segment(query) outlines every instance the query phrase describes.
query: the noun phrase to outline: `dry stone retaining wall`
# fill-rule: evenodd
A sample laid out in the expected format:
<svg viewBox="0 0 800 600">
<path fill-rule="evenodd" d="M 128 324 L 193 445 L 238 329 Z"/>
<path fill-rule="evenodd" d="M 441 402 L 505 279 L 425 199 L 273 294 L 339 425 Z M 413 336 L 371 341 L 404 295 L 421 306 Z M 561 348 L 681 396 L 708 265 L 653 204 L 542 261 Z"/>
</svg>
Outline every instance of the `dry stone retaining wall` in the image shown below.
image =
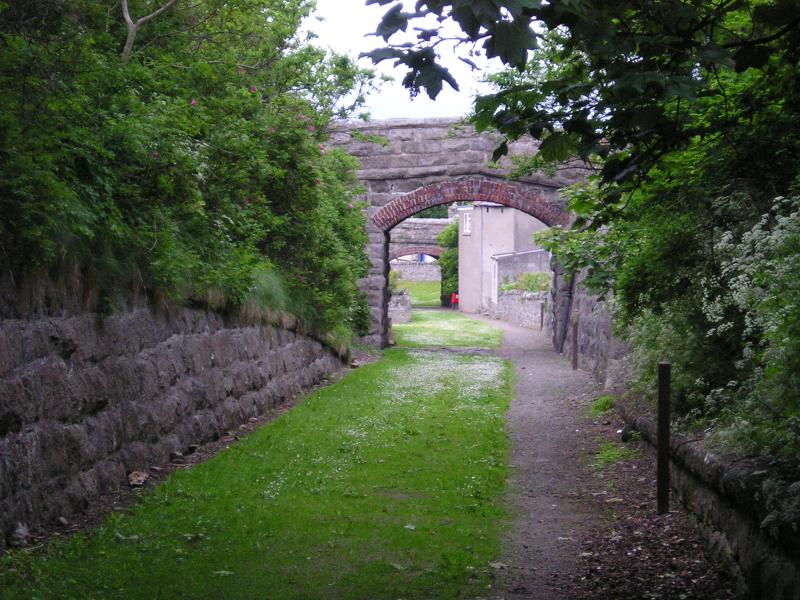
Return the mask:
<svg viewBox="0 0 800 600">
<path fill-rule="evenodd" d="M 403 323 L 407 323 L 411 321 L 411 317 L 412 307 L 410 294 L 406 290 L 402 290 L 393 294 L 389 302 L 389 317 L 394 324 Z"/>
<path fill-rule="evenodd" d="M 682 502 L 696 518 L 710 548 L 739 580 L 744 597 L 756 599 L 800 600 L 800 542 L 796 532 L 800 521 L 800 471 L 771 459 L 726 457 L 707 447 L 702 438 L 673 434 L 671 441 L 672 485 Z M 653 406 L 634 395 L 625 394 L 630 375 L 628 349 L 612 332 L 612 317 L 606 304 L 587 291 L 582 284 L 584 274 L 577 275 L 575 286 L 557 265 L 551 302 L 555 307 L 548 315 L 546 325 L 557 347 L 564 331 L 564 353 L 571 358 L 573 326 L 577 318 L 578 332 L 579 367 L 593 372 L 600 382 L 605 382 L 605 390 L 618 398 L 617 405 L 627 422 L 643 433 L 644 438 L 655 447 L 657 443 Z"/>
<path fill-rule="evenodd" d="M 738 459 L 723 456 L 706 447 L 704 440 L 674 433 L 671 437 L 671 485 L 686 508 L 694 515 L 711 551 L 737 580 L 742 597 L 758 600 L 800 600 L 800 540 L 797 535 L 800 506 L 800 473 L 796 469 L 783 469 L 779 461 L 769 458 Z M 656 426 L 652 408 L 638 398 L 629 398 L 617 404 L 625 420 L 636 428 L 653 447 L 657 446 Z"/>
<path fill-rule="evenodd" d="M 497 304 L 491 308 L 491 317 L 519 325 L 519 326 L 539 329 L 541 321 L 541 308 L 546 298 L 546 293 L 523 292 L 516 290 L 499 293 Z"/>
<path fill-rule="evenodd" d="M 127 473 L 167 461 L 171 452 L 185 452 L 190 446 L 217 438 L 227 430 L 284 403 L 302 390 L 342 367 L 342 361 L 319 342 L 286 329 L 227 321 L 218 315 L 198 310 L 181 309 L 165 314 L 155 314 L 143 306 L 105 317 L 85 312 L 66 317 L 8 318 L 0 321 L 0 551 L 19 522 L 31 528 L 83 510 L 92 498 L 125 485 Z"/>
<path fill-rule="evenodd" d="M 397 262 L 391 264 L 391 269 L 398 272 L 401 280 L 414 281 L 441 281 L 441 269 L 438 263 L 421 263 Z"/>
</svg>

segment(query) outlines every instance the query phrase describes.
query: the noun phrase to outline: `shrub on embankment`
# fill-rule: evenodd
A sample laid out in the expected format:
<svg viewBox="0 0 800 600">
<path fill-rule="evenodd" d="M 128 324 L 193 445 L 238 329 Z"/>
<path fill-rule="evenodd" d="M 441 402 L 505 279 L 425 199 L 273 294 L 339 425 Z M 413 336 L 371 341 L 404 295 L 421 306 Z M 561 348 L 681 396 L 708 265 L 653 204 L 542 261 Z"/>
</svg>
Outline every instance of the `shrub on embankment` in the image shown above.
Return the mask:
<svg viewBox="0 0 800 600">
<path fill-rule="evenodd" d="M 796 456 L 800 453 L 800 287 L 800 179 L 800 150 L 797 114 L 781 115 L 775 106 L 753 126 L 714 140 L 697 140 L 686 150 L 674 154 L 631 196 L 627 214 L 601 230 L 578 233 L 554 232 L 549 241 L 558 258 L 576 269 L 589 265 L 588 284 L 614 302 L 618 333 L 632 343 L 635 390 L 654 398 L 657 362 L 667 360 L 673 363 L 672 393 L 677 413 L 685 426 L 706 428 L 728 450 Z"/>
<path fill-rule="evenodd" d="M 139 27 L 130 56 L 123 56 L 127 32 L 120 3 L 71 0 L 57 3 L 40 1 L 0 3 L 0 266 L 17 281 L 76 273 L 94 289 L 94 309 L 109 311 L 130 288 L 145 288 L 150 294 L 174 302 L 269 314 L 291 311 L 308 331 L 364 332 L 366 310 L 355 281 L 366 273 L 364 217 L 354 198 L 357 188 L 353 158 L 323 146 L 331 120 L 348 112 L 339 108 L 345 96 L 370 80 L 347 59 L 310 46 L 297 31 L 312 4 L 305 0 L 222 1 L 178 2 Z M 152 2 L 131 0 L 129 9 L 134 20 L 157 9 Z"/>
<path fill-rule="evenodd" d="M 715 8 L 699 3 L 680 17 L 699 26 L 672 29 L 641 6 L 589 4 L 590 10 L 625 12 L 624 26 L 611 25 L 617 55 L 633 58 L 615 63 L 616 75 L 606 73 L 608 49 L 593 42 L 582 47 L 584 30 L 575 26 L 567 37 L 586 53 L 582 55 L 557 34 L 539 52 L 542 62 L 529 68 L 529 111 L 543 124 L 548 122 L 530 107 L 553 111 L 565 132 L 560 140 L 597 164 L 599 173 L 569 192 L 569 207 L 579 223 L 571 232 L 554 229 L 544 234 L 547 248 L 554 251 L 556 260 L 573 272 L 586 268 L 587 283 L 615 305 L 619 332 L 632 342 L 636 388 L 654 397 L 657 361 L 672 361 L 674 406 L 686 425 L 708 429 L 729 448 L 747 452 L 800 455 L 800 152 L 800 64 L 797 50 L 800 33 L 796 2 L 747 2 Z M 679 29 L 685 47 L 677 56 L 671 36 Z M 585 108 L 592 89 L 604 110 Z M 678 13 L 686 4 L 660 3 L 661 10 Z M 577 81 L 563 96 L 549 90 Z M 564 58 L 574 51 L 573 64 Z"/>
</svg>

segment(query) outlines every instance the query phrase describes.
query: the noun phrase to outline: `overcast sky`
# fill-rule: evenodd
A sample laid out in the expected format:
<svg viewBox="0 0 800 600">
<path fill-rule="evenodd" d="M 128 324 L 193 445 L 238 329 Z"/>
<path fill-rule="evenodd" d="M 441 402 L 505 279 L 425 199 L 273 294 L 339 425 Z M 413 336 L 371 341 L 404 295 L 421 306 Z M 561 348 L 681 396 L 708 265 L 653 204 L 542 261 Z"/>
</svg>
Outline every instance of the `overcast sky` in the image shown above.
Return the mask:
<svg viewBox="0 0 800 600">
<path fill-rule="evenodd" d="M 461 117 L 470 110 L 473 97 L 481 90 L 487 90 L 486 86 L 478 83 L 480 72 L 474 72 L 452 54 L 442 57 L 442 64 L 449 69 L 459 83 L 460 91 L 456 92 L 445 83 L 444 88 L 435 101 L 431 101 L 423 91 L 414 101 L 409 98 L 408 91 L 400 84 L 406 72 L 404 68 L 392 68 L 393 61 L 386 61 L 377 67 L 379 72 L 392 76 L 396 81 L 383 85 L 381 90 L 368 99 L 367 110 L 374 119 L 401 117 L 407 118 L 424 117 Z M 364 37 L 375 31 L 382 15 L 392 6 L 364 5 L 365 0 L 317 0 L 318 10 L 307 22 L 307 28 L 318 35 L 317 44 L 357 58 L 360 52 L 369 51 L 383 44 L 383 38 L 372 36 Z M 371 67 L 371 61 L 360 58 L 360 65 Z M 408 11 L 413 9 L 413 2 L 406 1 Z M 500 68 L 495 64 L 494 69 Z"/>
</svg>

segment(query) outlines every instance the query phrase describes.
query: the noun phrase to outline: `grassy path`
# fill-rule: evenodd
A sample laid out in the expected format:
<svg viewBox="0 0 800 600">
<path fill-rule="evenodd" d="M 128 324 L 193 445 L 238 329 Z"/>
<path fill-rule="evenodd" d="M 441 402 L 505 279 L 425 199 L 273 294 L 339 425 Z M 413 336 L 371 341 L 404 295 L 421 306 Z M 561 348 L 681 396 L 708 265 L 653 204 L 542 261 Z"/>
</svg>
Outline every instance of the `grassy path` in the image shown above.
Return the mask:
<svg viewBox="0 0 800 600">
<path fill-rule="evenodd" d="M 450 598 L 483 595 L 492 578 L 489 562 L 497 559 L 506 515 L 502 496 L 508 472 L 508 442 L 502 424 L 512 391 L 509 364 L 499 359 L 395 349 L 387 352 L 380 362 L 362 367 L 343 380 L 314 394 L 293 410 L 207 462 L 178 474 L 148 493 L 134 510 L 114 516 L 97 530 L 31 553 L 15 551 L 0 558 L 0 598 L 257 598 L 261 599 L 320 598 Z"/>
<path fill-rule="evenodd" d="M 441 301 L 440 295 L 441 285 L 441 281 L 422 281 L 398 280 L 398 288 L 409 290 L 411 297 L 412 306 L 417 307 L 441 307 Z"/>
<path fill-rule="evenodd" d="M 500 347 L 502 336 L 501 330 L 485 322 L 471 318 L 459 312 L 446 309 L 425 311 L 412 311 L 412 318 L 410 323 L 392 325 L 392 329 L 398 345 L 409 347 L 472 347 L 495 348 Z"/>
</svg>

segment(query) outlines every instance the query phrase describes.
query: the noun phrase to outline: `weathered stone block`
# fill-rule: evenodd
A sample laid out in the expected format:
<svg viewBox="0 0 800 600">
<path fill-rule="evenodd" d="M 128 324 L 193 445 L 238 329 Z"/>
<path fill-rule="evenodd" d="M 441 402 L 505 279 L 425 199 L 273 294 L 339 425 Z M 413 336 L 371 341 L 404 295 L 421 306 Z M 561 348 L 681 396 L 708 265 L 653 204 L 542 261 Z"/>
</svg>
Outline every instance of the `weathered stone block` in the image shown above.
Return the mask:
<svg viewBox="0 0 800 600">
<path fill-rule="evenodd" d="M 0 527 L 5 533 L 19 519 L 33 527 L 51 517 L 82 509 L 90 497 L 124 486 L 126 472 L 166 460 L 170 452 L 218 437 L 220 433 L 276 405 L 303 386 L 317 381 L 342 364 L 316 341 L 299 337 L 294 332 L 268 327 L 227 327 L 221 317 L 201 311 L 177 310 L 158 315 L 138 307 L 130 312 L 98 319 L 95 315 L 0 322 L 0 347 L 21 338 L 23 351 L 3 356 L 0 366 Z"/>
</svg>

